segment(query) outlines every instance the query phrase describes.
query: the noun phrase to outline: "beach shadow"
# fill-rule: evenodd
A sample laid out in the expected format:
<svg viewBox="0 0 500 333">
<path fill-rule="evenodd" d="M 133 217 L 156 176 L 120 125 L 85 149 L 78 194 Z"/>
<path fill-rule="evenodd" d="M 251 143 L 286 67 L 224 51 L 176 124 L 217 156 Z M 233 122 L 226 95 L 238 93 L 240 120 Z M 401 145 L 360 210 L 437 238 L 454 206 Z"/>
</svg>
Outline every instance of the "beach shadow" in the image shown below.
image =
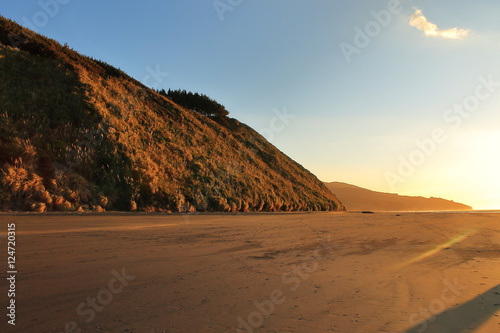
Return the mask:
<svg viewBox="0 0 500 333">
<path fill-rule="evenodd" d="M 458 333 L 473 332 L 478 328 L 493 315 L 500 310 L 500 284 L 461 305 L 440 313 L 433 317 L 421 322 L 403 333 Z"/>
</svg>

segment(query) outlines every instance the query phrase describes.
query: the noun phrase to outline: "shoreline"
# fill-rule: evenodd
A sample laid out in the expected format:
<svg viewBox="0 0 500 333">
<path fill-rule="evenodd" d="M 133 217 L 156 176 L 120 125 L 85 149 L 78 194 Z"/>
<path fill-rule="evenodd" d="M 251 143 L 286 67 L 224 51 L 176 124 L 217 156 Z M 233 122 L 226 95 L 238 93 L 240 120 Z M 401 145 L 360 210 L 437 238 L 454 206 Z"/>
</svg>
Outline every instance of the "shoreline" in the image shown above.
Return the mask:
<svg viewBox="0 0 500 333">
<path fill-rule="evenodd" d="M 364 214 L 362 210 L 351 211 L 348 210 L 344 211 L 280 211 L 274 212 L 270 211 L 250 212 L 174 212 L 170 213 L 162 212 L 142 212 L 120 211 L 114 211 L 96 212 L 92 211 L 86 212 L 63 212 L 59 211 L 51 212 L 46 212 L 14 211 L 10 212 L 0 211 L 0 216 L 142 216 L 140 215 L 149 216 L 214 216 L 218 215 L 225 216 L 254 215 L 277 215 L 300 214 Z M 462 214 L 467 213 L 471 214 L 484 213 L 490 214 L 500 213 L 500 209 L 493 209 L 489 210 L 446 210 L 410 211 L 380 211 L 374 210 L 369 212 L 380 214 L 390 214 L 394 213 L 399 214 L 432 214 L 436 213 L 451 214 Z"/>
</svg>

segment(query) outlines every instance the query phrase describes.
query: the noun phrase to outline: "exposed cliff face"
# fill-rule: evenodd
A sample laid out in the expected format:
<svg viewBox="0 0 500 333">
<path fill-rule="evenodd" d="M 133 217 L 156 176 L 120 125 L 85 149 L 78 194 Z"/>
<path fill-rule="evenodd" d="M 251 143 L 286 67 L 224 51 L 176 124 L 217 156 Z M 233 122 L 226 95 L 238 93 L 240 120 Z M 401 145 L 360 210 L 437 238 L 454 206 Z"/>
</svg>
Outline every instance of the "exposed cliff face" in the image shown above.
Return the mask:
<svg viewBox="0 0 500 333">
<path fill-rule="evenodd" d="M 439 198 L 430 198 L 406 196 L 402 196 L 397 194 L 377 192 L 352 185 L 338 182 L 325 183 L 328 188 L 337 195 L 348 210 L 365 210 L 388 211 L 449 211 L 472 210 L 472 207 L 452 201 Z"/>
<path fill-rule="evenodd" d="M 185 211 L 249 211 L 340 210 L 344 207 L 331 192 L 311 173 L 282 153 L 251 128 L 231 118 L 210 118 L 183 108 L 111 66 L 81 55 L 49 39 L 23 28 L 11 21 L 0 17 L 0 98 L 0 209 L 48 211 L 55 210 L 131 210 L 180 212 Z"/>
</svg>

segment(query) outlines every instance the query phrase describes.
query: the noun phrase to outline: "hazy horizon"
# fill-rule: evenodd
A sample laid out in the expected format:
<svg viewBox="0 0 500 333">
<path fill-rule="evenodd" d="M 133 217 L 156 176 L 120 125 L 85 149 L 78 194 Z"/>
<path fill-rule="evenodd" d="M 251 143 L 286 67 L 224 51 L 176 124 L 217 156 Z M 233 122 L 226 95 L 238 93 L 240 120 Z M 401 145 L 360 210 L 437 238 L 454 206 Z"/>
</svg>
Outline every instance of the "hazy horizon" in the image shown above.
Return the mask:
<svg viewBox="0 0 500 333">
<path fill-rule="evenodd" d="M 226 106 L 231 116 L 247 124 L 262 134 L 278 148 L 324 181 L 340 181 L 377 191 L 448 199 L 469 205 L 476 209 L 500 209 L 500 177 L 497 170 L 499 160 L 492 149 L 500 144 L 499 115 L 495 108 L 500 102 L 500 67 L 498 39 L 500 35 L 497 20 L 500 13 L 500 5 L 492 1 L 469 2 L 375 1 L 364 3 L 309 1 L 205 1 L 194 5 L 181 1 L 134 3 L 67 0 L 21 1 L 0 5 L 2 15 L 89 56 L 101 59 L 123 70 L 146 85 L 158 89 L 179 88 L 206 94 Z"/>
</svg>

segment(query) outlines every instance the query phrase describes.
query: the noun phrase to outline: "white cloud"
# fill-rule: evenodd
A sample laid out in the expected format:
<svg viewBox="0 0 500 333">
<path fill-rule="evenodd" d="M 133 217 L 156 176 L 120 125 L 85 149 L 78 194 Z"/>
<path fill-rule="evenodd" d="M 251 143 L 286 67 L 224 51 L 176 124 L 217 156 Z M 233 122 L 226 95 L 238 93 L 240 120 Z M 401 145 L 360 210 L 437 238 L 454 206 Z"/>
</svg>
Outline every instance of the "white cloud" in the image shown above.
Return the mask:
<svg viewBox="0 0 500 333">
<path fill-rule="evenodd" d="M 460 29 L 455 27 L 450 29 L 444 30 L 440 30 L 437 25 L 430 22 L 427 19 L 422 13 L 422 10 L 416 9 L 414 13 L 410 17 L 409 24 L 417 29 L 421 30 L 428 36 L 445 38 L 454 39 L 458 39 L 463 38 L 468 36 L 471 30 L 464 29 Z"/>
</svg>

